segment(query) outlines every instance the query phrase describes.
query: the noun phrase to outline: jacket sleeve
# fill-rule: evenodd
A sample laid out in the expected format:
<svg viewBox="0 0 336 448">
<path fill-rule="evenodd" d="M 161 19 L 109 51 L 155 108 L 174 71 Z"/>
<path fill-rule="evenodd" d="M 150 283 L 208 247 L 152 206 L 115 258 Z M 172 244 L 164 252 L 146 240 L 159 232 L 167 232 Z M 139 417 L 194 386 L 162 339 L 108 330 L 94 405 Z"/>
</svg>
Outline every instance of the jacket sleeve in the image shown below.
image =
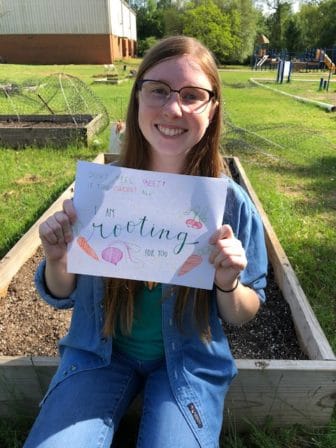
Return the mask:
<svg viewBox="0 0 336 448">
<path fill-rule="evenodd" d="M 48 289 L 45 280 L 45 267 L 46 263 L 44 259 L 38 267 L 35 276 L 35 284 L 36 288 L 42 299 L 55 308 L 60 309 L 66 309 L 71 308 L 74 306 L 76 291 L 76 289 L 72 292 L 70 296 L 65 298 L 58 298 L 53 296 Z"/>
<path fill-rule="evenodd" d="M 233 181 L 229 180 L 225 210 L 224 215 L 224 224 L 230 224 L 236 237 L 240 240 L 245 250 L 248 263 L 246 268 L 241 273 L 240 280 L 243 284 L 252 288 L 256 291 L 261 301 L 265 301 L 265 294 L 264 289 L 266 286 L 266 279 L 268 267 L 267 254 L 263 225 L 260 216 L 251 200 L 245 191 L 237 184 Z"/>
</svg>

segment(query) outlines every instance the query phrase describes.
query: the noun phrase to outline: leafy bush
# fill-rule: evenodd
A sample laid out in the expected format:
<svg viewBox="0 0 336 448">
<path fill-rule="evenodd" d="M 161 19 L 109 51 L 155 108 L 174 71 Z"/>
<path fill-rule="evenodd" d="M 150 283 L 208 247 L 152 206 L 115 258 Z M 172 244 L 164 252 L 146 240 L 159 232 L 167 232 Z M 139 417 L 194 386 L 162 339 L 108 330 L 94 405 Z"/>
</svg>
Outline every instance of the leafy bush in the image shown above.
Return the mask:
<svg viewBox="0 0 336 448">
<path fill-rule="evenodd" d="M 141 57 L 145 54 L 147 50 L 151 48 L 157 41 L 157 40 L 154 36 L 150 36 L 138 42 L 138 56 Z"/>
</svg>

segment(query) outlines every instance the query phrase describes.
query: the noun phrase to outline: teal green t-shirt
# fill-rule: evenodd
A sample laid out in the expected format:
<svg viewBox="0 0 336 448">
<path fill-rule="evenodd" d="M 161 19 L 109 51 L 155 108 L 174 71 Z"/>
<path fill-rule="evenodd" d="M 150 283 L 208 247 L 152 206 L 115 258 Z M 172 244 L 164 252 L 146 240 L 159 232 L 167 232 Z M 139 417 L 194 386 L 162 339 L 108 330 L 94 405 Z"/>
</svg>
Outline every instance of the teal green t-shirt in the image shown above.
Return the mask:
<svg viewBox="0 0 336 448">
<path fill-rule="evenodd" d="M 162 295 L 162 285 L 158 284 L 150 290 L 144 285 L 138 294 L 135 301 L 134 316 L 131 334 L 125 335 L 121 333 L 120 329 L 117 329 L 116 335 L 113 341 L 113 345 L 119 351 L 139 360 L 155 360 L 163 357 L 164 353 L 162 331 L 162 305 L 161 301 Z"/>
</svg>

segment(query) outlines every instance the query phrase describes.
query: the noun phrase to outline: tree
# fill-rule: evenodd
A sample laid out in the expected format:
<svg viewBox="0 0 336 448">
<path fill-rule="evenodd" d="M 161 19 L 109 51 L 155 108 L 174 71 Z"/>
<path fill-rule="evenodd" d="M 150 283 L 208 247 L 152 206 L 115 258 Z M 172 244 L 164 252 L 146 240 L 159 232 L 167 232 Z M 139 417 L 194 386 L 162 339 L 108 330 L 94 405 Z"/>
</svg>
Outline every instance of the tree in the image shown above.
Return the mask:
<svg viewBox="0 0 336 448">
<path fill-rule="evenodd" d="M 213 0 L 200 0 L 197 6 L 191 2 L 188 4 L 183 14 L 183 34 L 189 35 L 198 39 L 206 45 L 213 53 L 219 62 L 224 62 L 228 57 L 233 48 L 233 38 L 231 31 L 230 19 L 228 14 L 224 14 L 214 2 Z"/>
<path fill-rule="evenodd" d="M 287 2 L 283 2 L 280 0 L 276 0 L 273 5 L 274 5 L 274 12 L 268 16 L 267 22 L 269 29 L 269 34 L 270 46 L 278 50 L 286 48 L 286 44 L 285 31 L 287 27 L 287 24 L 290 19 L 292 14 L 291 3 Z"/>
<path fill-rule="evenodd" d="M 298 22 L 301 32 L 301 46 L 304 48 L 315 48 L 319 46 L 319 39 L 321 24 L 321 16 L 319 6 L 315 4 L 305 4 L 301 6 L 300 10 L 297 14 Z"/>
<path fill-rule="evenodd" d="M 147 6 L 143 6 L 137 9 L 137 32 L 139 40 L 143 40 L 149 37 L 153 36 L 157 38 L 160 38 L 164 36 L 163 21 L 163 9 L 158 9 L 155 0 L 148 0 Z"/>
<path fill-rule="evenodd" d="M 302 44 L 301 32 L 297 16 L 293 15 L 289 19 L 285 25 L 284 34 L 284 40 L 285 46 L 289 53 L 293 53 L 304 50 L 305 47 Z"/>
<path fill-rule="evenodd" d="M 325 48 L 332 48 L 336 43 L 336 0 L 328 0 L 323 2 L 319 6 L 319 8 L 322 20 L 321 19 L 319 34 L 319 38 L 318 42 L 320 47 Z"/>
<path fill-rule="evenodd" d="M 165 35 L 172 35 L 183 34 L 183 15 L 181 10 L 180 10 L 176 7 L 172 7 L 165 9 L 163 13 L 163 21 L 164 31 Z"/>
<path fill-rule="evenodd" d="M 239 62 L 243 62 L 252 52 L 256 34 L 256 26 L 258 13 L 251 0 L 217 0 L 217 4 L 221 7 L 221 10 L 229 15 L 231 24 L 231 32 L 233 40 L 233 47 L 229 56 L 232 61 Z"/>
</svg>

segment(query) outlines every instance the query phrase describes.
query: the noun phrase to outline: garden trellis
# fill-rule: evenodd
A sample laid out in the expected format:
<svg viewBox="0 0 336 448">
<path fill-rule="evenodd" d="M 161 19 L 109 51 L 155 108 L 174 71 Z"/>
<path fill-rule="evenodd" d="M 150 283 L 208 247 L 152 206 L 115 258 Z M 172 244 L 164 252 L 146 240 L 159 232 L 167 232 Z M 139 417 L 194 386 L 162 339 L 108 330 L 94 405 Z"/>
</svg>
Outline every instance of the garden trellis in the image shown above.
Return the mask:
<svg viewBox="0 0 336 448">
<path fill-rule="evenodd" d="M 21 121 L 22 117 L 35 115 L 70 116 L 74 125 L 81 121 L 81 116 L 100 116 L 98 132 L 103 130 L 109 125 L 109 118 L 108 113 L 104 105 L 101 101 L 94 93 L 91 88 L 78 78 L 68 74 L 62 73 L 57 73 L 49 75 L 45 79 L 26 81 L 21 84 L 9 81 L 0 81 L 0 104 L 2 115 L 16 116 L 18 121 Z"/>
</svg>

